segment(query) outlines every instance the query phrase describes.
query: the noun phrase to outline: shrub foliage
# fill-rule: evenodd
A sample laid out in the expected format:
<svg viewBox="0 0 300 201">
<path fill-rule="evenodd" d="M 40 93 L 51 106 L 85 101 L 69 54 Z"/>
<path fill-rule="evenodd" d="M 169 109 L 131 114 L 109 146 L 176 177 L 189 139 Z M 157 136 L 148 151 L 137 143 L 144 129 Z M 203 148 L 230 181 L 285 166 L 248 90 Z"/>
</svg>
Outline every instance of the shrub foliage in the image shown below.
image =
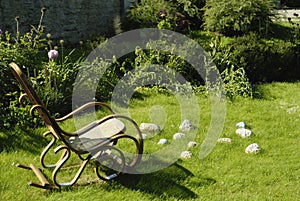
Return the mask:
<svg viewBox="0 0 300 201">
<path fill-rule="evenodd" d="M 125 19 L 123 23 L 123 29 L 126 30 L 136 28 L 144 28 L 157 27 L 157 25 L 161 20 L 159 13 L 161 10 L 165 10 L 169 16 L 175 15 L 179 13 L 184 16 L 185 19 L 189 21 L 190 27 L 194 29 L 199 29 L 202 24 L 203 20 L 203 11 L 201 10 L 205 4 L 205 0 L 150 0 L 152 1 L 146 0 L 136 0 L 133 5 L 128 11 L 126 15 Z"/>
<path fill-rule="evenodd" d="M 229 68 L 233 65 L 244 69 L 251 83 L 256 83 L 278 81 L 294 81 L 300 79 L 300 56 L 299 52 L 300 48 L 299 42 L 276 39 L 266 39 L 259 36 L 257 34 L 251 33 L 251 34 L 239 37 L 236 37 L 225 40 L 226 39 L 220 40 L 219 36 L 212 40 L 210 52 L 212 53 L 215 62 L 221 72 Z"/>
<path fill-rule="evenodd" d="M 271 17 L 275 16 L 274 9 L 274 1 L 272 0 L 213 0 L 207 0 L 204 9 L 205 13 L 204 14 L 205 28 L 210 31 L 217 32 L 221 33 L 228 36 L 241 35 L 249 33 L 250 31 L 254 31 L 260 33 L 264 31 L 268 30 L 268 27 L 271 22 Z"/>
<path fill-rule="evenodd" d="M 210 31 L 218 32 L 231 37 L 210 34 L 198 38 L 209 53 L 221 73 L 221 77 L 224 83 L 224 87 L 228 97 L 232 99 L 236 96 L 253 97 L 254 92 L 251 84 L 261 82 L 300 80 L 300 59 L 299 24 L 290 20 L 292 30 L 290 39 L 267 39 L 263 33 L 268 30 L 271 17 L 274 16 L 273 0 L 207 0 L 205 8 L 201 9 L 204 5 L 205 0 L 137 0 L 133 6 L 128 12 L 126 25 L 127 29 L 146 27 L 168 28 L 176 31 L 187 19 L 191 28 L 199 28 L 202 22 L 203 13 L 204 11 L 205 28 Z M 79 57 L 74 60 L 72 55 L 75 50 L 65 54 L 62 39 L 59 47 L 52 47 L 51 35 L 45 33 L 42 21 L 45 10 L 42 8 L 42 17 L 37 27 L 32 26 L 31 30 L 23 35 L 18 32 L 14 35 L 8 31 L 0 32 L 0 90 L 2 95 L 0 99 L 0 130 L 12 128 L 16 126 L 32 127 L 39 124 L 38 120 L 29 116 L 29 107 L 22 108 L 17 101 L 20 94 L 20 89 L 8 67 L 9 63 L 13 61 L 20 65 L 33 83 L 34 87 L 47 107 L 53 112 L 62 114 L 70 111 L 72 94 L 75 79 L 80 68 L 85 68 L 88 63 L 84 63 L 84 57 Z M 183 49 L 182 55 L 198 54 L 190 51 L 191 47 L 180 48 L 174 44 L 169 44 L 162 40 L 148 42 L 146 50 L 136 47 L 135 51 L 118 59 L 111 58 L 109 62 L 97 57 L 97 73 L 102 70 L 104 71 L 96 90 L 95 99 L 105 102 L 111 98 L 114 88 L 125 76 L 133 77 L 130 83 L 134 85 L 138 79 L 145 79 L 145 83 L 150 83 L 151 79 L 157 80 L 162 79 L 162 83 L 169 83 L 176 88 L 180 84 L 188 86 L 192 85 L 196 89 L 205 89 L 204 81 L 192 66 L 172 51 L 176 49 Z M 168 76 L 162 77 L 144 68 L 148 66 L 154 70 L 159 66 L 166 66 L 173 71 L 165 72 Z M 58 50 L 59 54 L 58 58 L 47 58 L 47 52 L 54 49 Z M 89 43 L 92 49 L 98 47 L 99 43 L 103 43 L 106 39 L 100 38 L 101 40 Z M 176 82 L 178 73 L 189 82 L 183 84 Z M 157 45 L 165 47 L 164 51 L 155 50 Z M 147 85 L 155 88 L 155 82 Z M 85 87 L 89 87 L 90 82 L 85 82 Z M 112 65 L 105 69 L 108 63 Z M 19 17 L 15 21 L 19 24 Z"/>
<path fill-rule="evenodd" d="M 0 87 L 1 94 L 0 100 L 0 130 L 5 129 L 10 129 L 15 126 L 24 127 L 33 127 L 39 124 L 38 120 L 29 116 L 29 106 L 21 107 L 18 101 L 19 95 L 22 93 L 20 87 L 13 76 L 8 66 L 9 62 L 14 62 L 19 65 L 32 82 L 34 87 L 47 107 L 52 109 L 54 113 L 63 113 L 71 110 L 70 102 L 71 99 L 73 83 L 81 61 L 81 59 L 74 61 L 70 60 L 70 54 L 64 56 L 63 49 L 63 40 L 60 41 L 61 47 L 52 47 L 51 35 L 49 34 L 45 35 L 45 30 L 42 24 L 42 20 L 44 15 L 45 10 L 43 7 L 40 21 L 37 27 L 31 26 L 30 31 L 22 35 L 17 29 L 17 34 L 13 34 L 8 31 L 3 32 L 0 35 Z M 60 55 L 57 60 L 47 59 L 47 51 L 51 50 L 56 49 L 60 50 Z M 19 27 L 19 18 L 16 16 L 17 27 Z"/>
</svg>

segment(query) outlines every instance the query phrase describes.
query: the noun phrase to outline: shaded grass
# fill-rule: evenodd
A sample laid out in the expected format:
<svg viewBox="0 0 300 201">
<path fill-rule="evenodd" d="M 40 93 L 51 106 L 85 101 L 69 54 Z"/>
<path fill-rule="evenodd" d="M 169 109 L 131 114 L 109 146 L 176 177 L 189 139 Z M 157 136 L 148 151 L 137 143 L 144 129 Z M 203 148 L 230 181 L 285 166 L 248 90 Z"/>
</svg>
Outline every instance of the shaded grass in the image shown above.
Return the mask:
<svg viewBox="0 0 300 201">
<path fill-rule="evenodd" d="M 261 99 L 253 99 L 237 98 L 231 102 L 227 102 L 227 112 L 225 124 L 221 137 L 232 137 L 232 144 L 217 144 L 209 156 L 201 160 L 199 156 L 200 146 L 189 150 L 193 153 L 193 158 L 186 160 L 179 160 L 174 164 L 164 169 L 152 173 L 140 175 L 123 175 L 117 180 L 113 182 L 100 182 L 92 170 L 92 166 L 88 166 L 76 186 L 59 191 L 47 192 L 26 186 L 27 181 L 36 179 L 32 172 L 14 167 L 15 162 L 27 164 L 34 163 L 38 164 L 38 153 L 42 146 L 35 142 L 44 142 L 38 136 L 41 130 L 33 130 L 29 141 L 25 132 L 18 131 L 20 136 L 19 140 L 8 140 L 0 145 L 8 147 L 7 143 L 15 142 L 8 151 L 2 151 L 0 163 L 1 172 L 0 183 L 0 200 L 27 200 L 30 196 L 32 200 L 168 200 L 297 200 L 300 195 L 300 161 L 299 157 L 300 149 L 300 95 L 299 91 L 300 83 L 272 83 L 259 86 L 261 93 Z M 163 132 L 145 141 L 145 151 L 150 153 L 160 149 L 156 144 L 158 139 L 164 137 L 172 141 L 172 135 L 176 132 L 181 121 L 178 105 L 173 96 L 162 93 L 145 92 L 139 99 L 132 100 L 129 110 L 131 116 L 139 123 L 153 121 L 153 108 L 163 105 L 167 118 Z M 197 136 L 194 140 L 201 144 L 210 125 L 210 100 L 206 97 L 200 94 L 198 98 L 200 111 L 200 122 Z M 235 124 L 240 121 L 245 121 L 255 135 L 247 139 L 242 139 L 235 134 Z M 263 150 L 257 155 L 249 155 L 244 153 L 245 148 L 252 143 L 258 143 Z M 8 139 L 11 133 L 0 133 Z M 69 121 L 64 127 L 73 127 Z M 17 146 L 22 142 L 23 146 Z M 33 141 L 32 136 L 36 136 Z M 49 171 L 44 172 L 49 175 Z"/>
<path fill-rule="evenodd" d="M 3 132 L 0 131 L 0 153 L 3 152 L 10 152 L 16 150 L 25 150 L 32 153 L 38 153 L 38 150 L 42 149 L 47 143 L 47 140 L 43 138 L 44 137 L 40 134 L 47 130 L 44 128 L 39 128 L 34 131 L 29 129 L 21 129 L 16 127 L 15 129 Z"/>
</svg>

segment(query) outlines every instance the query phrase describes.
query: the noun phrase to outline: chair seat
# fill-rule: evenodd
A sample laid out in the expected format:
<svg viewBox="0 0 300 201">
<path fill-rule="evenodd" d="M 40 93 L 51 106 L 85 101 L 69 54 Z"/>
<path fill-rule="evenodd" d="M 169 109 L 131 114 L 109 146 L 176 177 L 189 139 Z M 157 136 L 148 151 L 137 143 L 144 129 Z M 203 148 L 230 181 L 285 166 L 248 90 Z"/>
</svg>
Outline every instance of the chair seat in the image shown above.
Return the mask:
<svg viewBox="0 0 300 201">
<path fill-rule="evenodd" d="M 70 137 L 68 141 L 73 148 L 79 151 L 86 151 L 88 152 L 92 150 L 97 145 L 102 143 L 107 140 L 113 136 L 122 132 L 124 132 L 125 128 L 125 126 L 123 122 L 117 119 L 113 118 L 101 123 L 99 122 L 101 121 L 95 121 L 76 132 L 79 136 Z"/>
</svg>

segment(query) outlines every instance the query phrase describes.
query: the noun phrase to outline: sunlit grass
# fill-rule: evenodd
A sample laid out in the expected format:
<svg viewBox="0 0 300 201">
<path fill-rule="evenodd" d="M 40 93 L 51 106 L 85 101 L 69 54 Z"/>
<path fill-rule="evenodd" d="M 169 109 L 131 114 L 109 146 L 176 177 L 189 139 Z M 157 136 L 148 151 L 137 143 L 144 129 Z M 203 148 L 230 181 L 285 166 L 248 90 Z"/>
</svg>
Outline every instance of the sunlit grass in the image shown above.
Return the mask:
<svg viewBox="0 0 300 201">
<path fill-rule="evenodd" d="M 4 149 L 1 147 L 0 160 L 1 175 L 0 180 L 0 200 L 107 200 L 111 199 L 116 200 L 297 200 L 300 195 L 300 161 L 299 157 L 300 147 L 300 83 L 273 83 L 260 86 L 261 98 L 257 99 L 236 98 L 231 102 L 227 100 L 226 119 L 221 137 L 228 137 L 232 139 L 232 144 L 217 144 L 209 155 L 202 160 L 198 158 L 201 144 L 210 125 L 211 104 L 208 98 L 202 95 L 197 96 L 200 110 L 198 130 L 195 140 L 200 145 L 189 150 L 194 154 L 191 159 L 179 160 L 174 164 L 166 168 L 153 173 L 141 175 L 123 175 L 117 180 L 113 182 L 101 182 L 94 173 L 92 165 L 88 166 L 79 181 L 74 187 L 51 192 L 47 192 L 25 185 L 30 180 L 37 181 L 35 175 L 30 171 L 17 168 L 13 165 L 17 163 L 27 164 L 34 163 L 41 167 L 38 161 L 39 153 L 47 141 L 39 137 L 45 129 L 39 129 L 28 132 L 17 130 L 15 132 L 1 133 L 1 145 L 9 148 Z M 178 131 L 178 127 L 182 120 L 177 100 L 172 95 L 143 91 L 139 99 L 132 100 L 128 109 L 131 117 L 139 124 L 145 122 L 152 122 L 159 117 L 155 114 L 167 116 L 161 133 L 145 140 L 145 153 L 153 153 L 162 148 L 157 143 L 160 138 L 167 138 L 170 142 L 174 133 Z M 235 124 L 244 120 L 255 135 L 247 139 L 243 139 L 235 134 Z M 251 155 L 245 153 L 245 148 L 252 143 L 257 143 L 261 146 L 262 150 L 259 154 Z M 65 129 L 74 129 L 73 121 L 63 124 Z M 50 170 L 44 170 L 46 175 L 51 176 Z M 10 139 L 10 136 L 19 139 Z"/>
</svg>

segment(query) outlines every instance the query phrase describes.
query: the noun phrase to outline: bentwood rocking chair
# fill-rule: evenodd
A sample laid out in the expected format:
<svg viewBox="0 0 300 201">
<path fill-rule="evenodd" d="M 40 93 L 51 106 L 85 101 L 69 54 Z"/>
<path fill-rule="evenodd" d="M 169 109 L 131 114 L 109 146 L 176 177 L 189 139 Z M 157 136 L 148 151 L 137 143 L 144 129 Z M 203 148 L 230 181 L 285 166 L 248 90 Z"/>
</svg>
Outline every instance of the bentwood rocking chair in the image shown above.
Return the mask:
<svg viewBox="0 0 300 201">
<path fill-rule="evenodd" d="M 22 105 L 25 97 L 29 99 L 32 105 L 30 112 L 32 116 L 36 111 L 49 130 L 43 134 L 44 138 L 51 135 L 52 139 L 42 152 L 40 156 L 40 162 L 43 168 L 50 168 L 52 172 L 52 180 L 48 180 L 41 170 L 36 165 L 32 164 L 28 166 L 18 164 L 17 167 L 32 170 L 39 179 L 40 183 L 29 182 L 29 185 L 45 189 L 55 189 L 64 186 L 72 186 L 77 182 L 88 163 L 93 159 L 95 165 L 94 169 L 99 178 L 105 180 L 111 180 L 123 173 L 132 173 L 140 161 L 143 151 L 143 142 L 141 132 L 135 121 L 128 117 L 123 115 L 114 114 L 111 108 L 106 104 L 99 102 L 91 102 L 82 106 L 61 118 L 57 119 L 52 118 L 32 86 L 30 82 L 15 63 L 10 63 L 10 67 L 15 77 L 26 93 L 20 96 L 19 101 Z M 92 122 L 80 129 L 74 132 L 67 132 L 60 127 L 58 123 L 71 118 L 75 115 L 95 106 L 103 107 L 109 110 L 111 114 L 100 119 Z M 80 160 L 79 168 L 71 181 L 67 182 L 59 182 L 58 173 L 64 169 L 69 168 L 65 166 L 72 153 L 76 154 Z M 54 149 L 55 154 L 62 152 L 60 157 L 56 163 L 52 164 L 46 164 L 45 156 L 50 153 L 49 149 Z M 130 134 L 126 133 L 127 126 L 133 128 Z M 123 147 L 127 148 L 132 145 L 131 152 Z M 123 144 L 123 146 L 118 146 Z"/>
</svg>

